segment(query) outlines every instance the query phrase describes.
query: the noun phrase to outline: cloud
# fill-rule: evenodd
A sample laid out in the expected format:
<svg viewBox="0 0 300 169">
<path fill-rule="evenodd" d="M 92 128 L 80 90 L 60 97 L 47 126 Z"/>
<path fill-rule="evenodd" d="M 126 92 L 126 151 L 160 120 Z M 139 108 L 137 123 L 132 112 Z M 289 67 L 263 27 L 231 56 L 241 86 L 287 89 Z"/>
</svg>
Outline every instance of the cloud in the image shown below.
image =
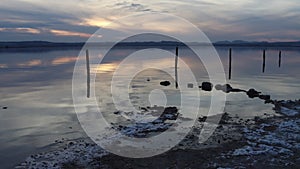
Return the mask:
<svg viewBox="0 0 300 169">
<path fill-rule="evenodd" d="M 6 68 L 9 67 L 5 64 L 0 64 L 0 68 Z"/>
<path fill-rule="evenodd" d="M 41 32 L 40 30 L 32 28 L 0 28 L 0 31 L 3 32 L 14 32 L 25 33 L 36 34 L 40 34 Z"/>
<path fill-rule="evenodd" d="M 232 0 L 225 0 L 221 1 L 215 0 L 196 0 L 182 1 L 176 0 L 154 1 L 145 1 L 139 0 L 135 1 L 129 0 L 125 1 L 115 0 L 110 1 L 106 0 L 75 0 L 53 1 L 47 0 L 43 1 L 33 0 L 2 0 L 0 7 L 0 24 L 2 28 L 7 28 L 5 34 L 3 29 L 0 35 L 3 40 L 25 40 L 35 39 L 61 41 L 82 41 L 86 40 L 88 34 L 92 34 L 99 28 L 114 20 L 127 15 L 146 12 L 147 11 L 166 12 L 180 16 L 190 21 L 207 33 L 212 40 L 221 40 L 225 39 L 232 40 L 237 39 L 254 40 L 258 38 L 269 38 L 278 39 L 282 38 L 291 39 L 296 39 L 300 36 L 291 37 L 288 32 L 295 32 L 300 34 L 300 24 L 298 20 L 300 16 L 300 3 L 296 0 L 290 0 L 286 1 L 278 0 L 273 0 L 271 4 L 269 1 L 251 0 L 240 1 Z M 276 32 L 273 34 L 269 34 L 264 37 L 252 36 L 262 34 L 265 32 Z M 54 32 L 44 31 L 47 30 L 68 30 L 68 32 Z M 22 30 L 16 28 L 27 28 Z M 141 23 L 146 23 L 142 19 Z"/>
<path fill-rule="evenodd" d="M 73 36 L 77 37 L 76 36 L 80 37 L 89 38 L 92 34 L 83 33 L 79 32 L 74 32 L 70 31 L 60 30 L 59 30 L 52 29 L 48 31 L 56 36 L 71 36 L 75 37 Z"/>
<path fill-rule="evenodd" d="M 118 64 L 119 63 L 112 62 L 114 63 L 105 63 L 96 65 L 92 65 L 91 73 L 105 73 L 112 72 L 117 68 Z"/>
<path fill-rule="evenodd" d="M 41 66 L 42 65 L 42 61 L 39 59 L 34 59 L 36 60 L 31 60 L 27 62 L 21 63 L 18 64 L 18 66 L 22 67 L 26 67 Z"/>
<path fill-rule="evenodd" d="M 93 35 L 92 34 L 80 32 L 69 31 L 65 30 L 52 29 L 42 28 L 38 29 L 30 28 L 0 28 L 0 32 L 18 33 L 34 34 L 49 33 L 54 35 L 55 36 L 66 36 L 77 37 L 88 38 Z"/>
<path fill-rule="evenodd" d="M 136 3 L 124 1 L 123 2 L 114 4 L 115 7 L 116 5 L 116 7 L 131 11 L 137 11 L 135 12 L 146 11 L 154 11 L 152 10 L 145 5 L 143 5 L 139 3 Z"/>
<path fill-rule="evenodd" d="M 2 31 L 0 31 L 1 40 L 6 41 L 35 40 L 58 41 L 86 41 L 88 37 L 96 31 L 99 27 L 88 25 L 82 25 L 82 19 L 89 15 L 83 12 L 75 14 L 75 11 L 80 9 L 76 7 L 69 9 L 68 8 L 76 5 L 70 2 L 64 1 L 60 3 L 53 4 L 53 2 L 46 3 L 38 1 L 30 0 L 14 1 L 2 0 L 5 2 L 1 2 L 0 9 L 0 24 L 2 28 Z"/>
<path fill-rule="evenodd" d="M 83 19 L 83 21 L 79 24 L 82 25 L 86 25 L 93 26 L 102 27 L 107 25 L 111 23 L 112 21 L 113 23 L 113 19 L 103 18 L 99 17 L 96 17 L 92 18 L 87 18 Z"/>
<path fill-rule="evenodd" d="M 73 56 L 75 57 L 64 57 L 56 58 L 53 60 L 52 60 L 51 64 L 57 66 L 55 65 L 60 65 L 64 64 L 71 63 L 75 62 L 77 59 L 77 57 Z"/>
</svg>

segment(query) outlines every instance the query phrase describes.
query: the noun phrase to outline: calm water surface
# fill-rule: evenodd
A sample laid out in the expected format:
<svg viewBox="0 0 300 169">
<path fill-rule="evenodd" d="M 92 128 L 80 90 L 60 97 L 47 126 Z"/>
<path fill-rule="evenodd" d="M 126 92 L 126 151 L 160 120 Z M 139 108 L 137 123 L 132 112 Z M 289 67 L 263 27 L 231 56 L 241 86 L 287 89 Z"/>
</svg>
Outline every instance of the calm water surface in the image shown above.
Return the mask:
<svg viewBox="0 0 300 169">
<path fill-rule="evenodd" d="M 56 148 L 55 140 L 62 139 L 74 139 L 86 137 L 78 122 L 73 106 L 72 95 L 72 76 L 75 62 L 80 49 L 60 50 L 32 50 L 0 51 L 0 126 L 0 160 L 1 168 L 10 168 L 19 163 L 32 154 L 44 151 L 49 151 Z M 262 48 L 233 48 L 232 79 L 227 81 L 234 87 L 245 89 L 253 88 L 266 94 L 271 95 L 272 99 L 300 99 L 299 85 L 300 81 L 300 50 L 295 48 L 282 48 L 282 63 L 279 69 L 278 64 L 278 49 L 272 48 L 267 49 L 266 66 L 266 71 L 262 74 Z M 91 65 L 92 71 L 97 71 L 96 86 L 95 90 L 99 104 L 104 112 L 110 114 L 115 110 L 111 101 L 105 98 L 110 96 L 107 92 L 110 88 L 109 78 L 120 61 L 121 55 L 134 49 L 120 49 L 117 56 L 105 59 L 105 64 L 97 65 Z M 139 73 L 133 80 L 129 91 L 132 104 L 136 106 L 148 106 L 147 97 L 153 88 L 160 88 L 159 82 L 163 80 L 172 80 L 169 75 L 157 70 L 150 70 Z M 272 113 L 272 105 L 267 105 L 258 99 L 250 99 L 244 94 L 236 93 L 227 94 L 225 111 L 233 115 L 237 114 L 242 117 L 248 118 L 266 113 Z M 180 52 L 180 57 L 189 64 L 196 73 L 199 84 L 208 80 L 207 74 L 202 64 L 197 64 L 186 55 L 183 48 Z M 168 105 L 177 105 L 178 91 L 171 85 L 164 90 L 168 100 Z M 228 78 L 228 47 L 216 47 Z M 173 60 L 163 58 L 153 59 L 151 63 L 160 64 L 167 69 L 174 70 Z M 209 106 L 210 93 L 200 91 L 203 110 Z M 2 109 L 5 105 L 9 109 Z M 148 83 L 146 79 L 151 79 Z"/>
</svg>

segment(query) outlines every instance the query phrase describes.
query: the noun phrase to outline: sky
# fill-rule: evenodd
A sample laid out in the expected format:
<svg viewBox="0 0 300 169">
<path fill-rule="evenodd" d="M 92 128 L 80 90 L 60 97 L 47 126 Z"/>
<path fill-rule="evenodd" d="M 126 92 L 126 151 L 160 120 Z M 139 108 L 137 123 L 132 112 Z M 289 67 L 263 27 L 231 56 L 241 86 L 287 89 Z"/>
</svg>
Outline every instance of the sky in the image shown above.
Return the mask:
<svg viewBox="0 0 300 169">
<path fill-rule="evenodd" d="M 124 16 L 135 14 L 141 14 L 149 12 L 154 12 L 165 13 L 178 16 L 183 18 L 195 25 L 205 33 L 213 42 L 227 40 L 266 41 L 300 41 L 300 5 L 299 0 L 271 0 L 267 1 L 255 0 L 162 0 L 159 1 L 139 0 L 132 1 L 130 0 L 64 0 L 60 1 L 50 0 L 1 0 L 0 7 L 0 41 L 29 41 L 38 40 L 58 42 L 84 42 L 94 33 L 100 28 L 104 27 L 107 23 L 115 21 Z"/>
</svg>

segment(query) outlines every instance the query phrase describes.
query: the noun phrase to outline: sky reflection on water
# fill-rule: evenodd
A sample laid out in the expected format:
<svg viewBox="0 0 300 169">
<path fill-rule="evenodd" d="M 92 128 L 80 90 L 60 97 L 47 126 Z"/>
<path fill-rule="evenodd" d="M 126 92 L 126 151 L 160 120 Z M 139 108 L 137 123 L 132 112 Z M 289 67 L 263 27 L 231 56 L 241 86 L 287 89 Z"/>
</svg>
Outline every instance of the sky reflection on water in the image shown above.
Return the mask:
<svg viewBox="0 0 300 169">
<path fill-rule="evenodd" d="M 33 153 L 53 148 L 55 140 L 63 138 L 74 139 L 82 137 L 86 137 L 80 126 L 73 108 L 72 93 L 72 77 L 74 66 L 79 49 L 74 49 L 70 50 L 54 50 L 34 52 L 33 51 L 11 52 L 0 51 L 0 91 L 1 95 L 0 102 L 0 106 L 7 106 L 8 110 L 0 109 L 0 153 L 0 162 L 4 168 L 8 168 L 21 161 L 26 157 Z M 254 88 L 266 94 L 270 94 L 272 99 L 300 99 L 300 93 L 299 87 L 300 77 L 299 72 L 300 56 L 300 51 L 295 49 L 282 49 L 282 65 L 280 69 L 278 66 L 278 49 L 267 49 L 266 66 L 266 71 L 263 75 L 261 71 L 262 63 L 262 49 L 258 48 L 233 48 L 232 76 L 232 80 L 226 81 L 234 87 L 244 89 Z M 236 114 L 246 117 L 262 114 L 268 112 L 272 112 L 272 105 L 265 105 L 260 99 L 250 99 L 242 94 L 228 94 L 225 111 L 232 114 Z M 123 51 L 118 51 L 119 55 L 114 58 L 105 59 L 105 63 L 100 65 L 92 65 L 92 71 L 96 71 L 102 77 L 113 72 L 122 57 Z M 194 62 L 193 59 L 184 56 L 184 49 L 180 57 L 190 65 L 194 70 L 198 71 L 197 79 L 200 83 L 208 80 L 207 75 L 203 66 L 200 62 Z M 218 47 L 217 50 L 224 65 L 225 72 L 227 73 L 228 67 L 228 47 Z M 208 106 L 210 94 L 206 92 L 201 92 L 201 105 Z M 106 81 L 99 81 L 99 90 L 106 91 L 109 85 L 105 85 Z M 175 67 L 162 59 L 160 63 L 170 69 Z M 143 92 L 143 88 L 137 88 L 133 92 Z M 152 83 L 159 82 L 161 77 L 157 77 Z M 138 81 L 142 87 L 143 81 Z M 111 103 L 104 103 L 111 106 Z"/>
</svg>

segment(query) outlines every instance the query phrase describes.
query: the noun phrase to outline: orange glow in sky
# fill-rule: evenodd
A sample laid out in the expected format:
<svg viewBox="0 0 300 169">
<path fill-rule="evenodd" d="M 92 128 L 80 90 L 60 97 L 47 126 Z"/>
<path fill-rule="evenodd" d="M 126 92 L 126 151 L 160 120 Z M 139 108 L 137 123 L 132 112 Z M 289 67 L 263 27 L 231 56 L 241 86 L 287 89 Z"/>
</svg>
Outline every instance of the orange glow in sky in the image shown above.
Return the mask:
<svg viewBox="0 0 300 169">
<path fill-rule="evenodd" d="M 70 63 L 75 62 L 77 59 L 77 57 L 60 57 L 62 58 L 57 58 L 52 61 L 51 64 L 54 65 L 58 65 Z"/>
<path fill-rule="evenodd" d="M 90 34 L 78 32 L 67 31 L 63 30 L 59 30 L 51 29 L 50 32 L 58 36 L 76 36 L 88 38 L 92 35 Z"/>
<path fill-rule="evenodd" d="M 34 59 L 36 60 L 32 60 L 24 63 L 17 64 L 22 67 L 27 67 L 38 66 L 42 65 L 42 61 L 38 59 Z"/>
</svg>

